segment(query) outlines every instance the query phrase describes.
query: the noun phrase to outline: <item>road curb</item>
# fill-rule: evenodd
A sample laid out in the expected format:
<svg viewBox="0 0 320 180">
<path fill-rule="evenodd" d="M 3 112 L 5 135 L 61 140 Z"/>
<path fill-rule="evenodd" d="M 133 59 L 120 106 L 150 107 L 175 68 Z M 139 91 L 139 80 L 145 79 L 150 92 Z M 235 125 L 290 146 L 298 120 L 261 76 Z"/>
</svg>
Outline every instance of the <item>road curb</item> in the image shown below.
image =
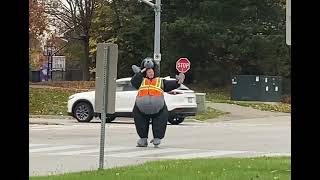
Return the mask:
<svg viewBox="0 0 320 180">
<path fill-rule="evenodd" d="M 29 118 L 37 118 L 52 119 L 72 119 L 72 117 L 68 116 L 63 116 L 59 115 L 61 116 L 57 115 L 29 115 Z"/>
<path fill-rule="evenodd" d="M 62 125 L 66 124 L 63 122 L 59 122 L 61 119 L 61 121 L 64 120 L 72 119 L 72 117 L 66 116 L 49 115 L 29 115 L 29 124 L 33 124 L 50 125 Z"/>
<path fill-rule="evenodd" d="M 30 122 L 29 120 L 29 124 L 33 124 L 48 125 L 64 125 L 64 123 L 57 123 L 45 121 L 39 122 L 41 121 L 34 121 Z"/>
</svg>

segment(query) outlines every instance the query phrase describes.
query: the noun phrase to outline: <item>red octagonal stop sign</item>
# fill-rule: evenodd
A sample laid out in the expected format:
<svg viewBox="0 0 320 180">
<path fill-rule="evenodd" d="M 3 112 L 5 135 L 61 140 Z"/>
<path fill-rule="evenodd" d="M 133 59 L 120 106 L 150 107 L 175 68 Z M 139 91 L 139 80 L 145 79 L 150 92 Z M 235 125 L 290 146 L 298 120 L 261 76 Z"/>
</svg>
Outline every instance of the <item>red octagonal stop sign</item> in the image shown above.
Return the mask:
<svg viewBox="0 0 320 180">
<path fill-rule="evenodd" d="M 177 71 L 183 73 L 187 72 L 190 68 L 190 61 L 186 58 L 180 58 L 176 63 L 176 67 Z"/>
</svg>

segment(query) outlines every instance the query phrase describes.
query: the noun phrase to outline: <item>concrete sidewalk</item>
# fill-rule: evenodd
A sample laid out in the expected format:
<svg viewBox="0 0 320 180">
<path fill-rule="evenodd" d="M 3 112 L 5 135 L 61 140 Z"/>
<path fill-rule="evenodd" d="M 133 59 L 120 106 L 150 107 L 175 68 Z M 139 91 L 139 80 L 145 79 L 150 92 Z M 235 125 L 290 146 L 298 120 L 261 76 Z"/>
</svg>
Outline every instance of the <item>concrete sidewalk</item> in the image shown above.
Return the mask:
<svg viewBox="0 0 320 180">
<path fill-rule="evenodd" d="M 225 112 L 229 112 L 229 114 L 224 115 L 212 120 L 212 121 L 217 121 L 236 120 L 246 119 L 263 118 L 272 117 L 287 116 L 291 116 L 291 114 L 289 113 L 275 112 L 268 111 L 264 111 L 256 109 L 250 107 L 246 107 L 238 105 L 233 104 L 221 103 L 207 103 L 206 105 L 207 107 L 211 107 L 218 110 Z M 207 122 L 211 121 L 211 120 L 207 120 Z"/>
</svg>

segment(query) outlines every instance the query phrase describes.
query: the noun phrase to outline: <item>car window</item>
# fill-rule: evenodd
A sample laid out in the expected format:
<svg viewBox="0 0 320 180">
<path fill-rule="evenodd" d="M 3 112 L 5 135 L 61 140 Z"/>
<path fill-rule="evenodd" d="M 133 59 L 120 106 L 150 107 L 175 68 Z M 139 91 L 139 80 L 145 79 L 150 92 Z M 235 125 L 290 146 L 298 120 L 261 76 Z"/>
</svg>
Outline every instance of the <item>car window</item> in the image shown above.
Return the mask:
<svg viewBox="0 0 320 180">
<path fill-rule="evenodd" d="M 119 91 L 123 91 L 124 85 L 122 84 L 118 84 L 117 82 L 116 87 L 116 91 L 118 92 Z"/>
<path fill-rule="evenodd" d="M 123 90 L 124 91 L 134 91 L 138 90 L 134 88 L 130 82 L 128 82 L 128 83 L 124 85 Z"/>
<path fill-rule="evenodd" d="M 181 84 L 180 87 L 179 87 L 176 89 L 183 90 L 190 90 L 190 88 L 189 88 L 183 84 Z M 160 79 L 169 80 L 176 80 L 174 79 L 170 79 L 170 77 L 164 77 L 166 78 L 162 78 Z"/>
<path fill-rule="evenodd" d="M 189 90 L 189 88 L 183 84 L 181 84 L 179 88 L 176 89 L 185 90 Z"/>
<path fill-rule="evenodd" d="M 117 82 L 116 92 L 117 91 L 135 91 L 138 89 L 136 89 L 132 86 L 130 81 L 120 81 L 122 82 Z"/>
</svg>

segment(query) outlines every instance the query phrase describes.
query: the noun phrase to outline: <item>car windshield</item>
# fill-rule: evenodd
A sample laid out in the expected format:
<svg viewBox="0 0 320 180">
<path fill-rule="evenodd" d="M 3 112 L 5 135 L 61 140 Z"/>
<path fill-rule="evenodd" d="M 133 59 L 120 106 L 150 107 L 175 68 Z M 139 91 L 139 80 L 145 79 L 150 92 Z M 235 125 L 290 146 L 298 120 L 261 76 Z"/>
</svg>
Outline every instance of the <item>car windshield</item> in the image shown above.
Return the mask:
<svg viewBox="0 0 320 180">
<path fill-rule="evenodd" d="M 117 84 L 116 92 L 117 91 L 135 91 L 136 89 L 131 85 L 130 81 L 122 81 L 120 82 L 115 83 Z"/>
<path fill-rule="evenodd" d="M 117 85 L 117 90 L 115 91 L 134 91 L 138 89 L 136 89 L 132 86 L 130 81 L 121 81 L 116 83 Z M 183 90 L 189 90 L 191 89 L 186 86 L 187 85 L 181 84 L 179 88 L 176 89 Z"/>
</svg>

